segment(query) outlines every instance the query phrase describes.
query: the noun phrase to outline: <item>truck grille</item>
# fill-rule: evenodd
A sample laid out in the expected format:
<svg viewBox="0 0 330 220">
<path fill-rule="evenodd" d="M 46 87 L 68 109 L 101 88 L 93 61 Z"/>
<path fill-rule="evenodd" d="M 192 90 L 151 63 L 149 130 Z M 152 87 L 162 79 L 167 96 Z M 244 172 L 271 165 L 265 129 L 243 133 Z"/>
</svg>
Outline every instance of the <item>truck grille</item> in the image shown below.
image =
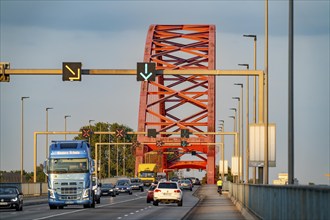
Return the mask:
<svg viewBox="0 0 330 220">
<path fill-rule="evenodd" d="M 64 182 L 58 183 L 60 182 L 55 182 L 56 193 L 57 192 L 59 196 L 60 201 L 61 200 L 79 200 L 82 198 L 83 188 L 83 182 Z"/>
</svg>

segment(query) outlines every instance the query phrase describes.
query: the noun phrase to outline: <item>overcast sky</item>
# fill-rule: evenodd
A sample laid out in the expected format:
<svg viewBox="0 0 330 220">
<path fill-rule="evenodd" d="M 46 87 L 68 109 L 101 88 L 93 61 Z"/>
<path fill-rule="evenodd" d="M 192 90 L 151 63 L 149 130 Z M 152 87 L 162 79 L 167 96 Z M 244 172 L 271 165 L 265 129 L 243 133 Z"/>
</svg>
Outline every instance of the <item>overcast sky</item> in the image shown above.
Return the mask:
<svg viewBox="0 0 330 220">
<path fill-rule="evenodd" d="M 237 63 L 248 63 L 253 67 L 253 39 L 242 38 L 242 34 L 254 34 L 258 35 L 257 48 L 257 69 L 264 70 L 264 1 L 28 1 L 10 1 L 0 0 L 0 62 L 10 62 L 11 68 L 62 69 L 62 62 L 75 61 L 83 63 L 83 69 L 132 69 L 136 67 L 136 62 L 142 62 L 147 31 L 150 24 L 216 24 L 216 69 L 239 69 Z M 64 131 L 64 115 L 72 115 L 67 120 L 67 128 L 71 131 L 76 131 L 90 120 L 113 123 L 122 123 L 136 130 L 137 128 L 140 85 L 133 76 L 83 76 L 81 82 L 62 82 L 62 76 L 11 76 L 10 83 L 0 83 L 0 133 L 0 170 L 20 170 L 21 122 L 21 96 L 30 96 L 24 102 L 24 168 L 29 171 L 33 171 L 33 131 L 45 131 L 46 107 L 54 107 L 49 112 L 49 131 Z M 303 185 L 312 182 L 319 184 L 329 184 L 329 178 L 324 175 L 330 173 L 329 130 L 329 28 L 329 0 L 298 1 L 294 2 L 294 55 L 295 161 L 295 176 Z M 270 183 L 281 172 L 288 172 L 288 14 L 288 1 L 269 1 L 269 121 L 276 124 L 276 168 L 270 168 Z M 233 121 L 228 117 L 233 114 L 228 108 L 237 107 L 237 103 L 231 97 L 240 95 L 240 89 L 234 83 L 245 83 L 246 77 L 217 77 L 217 102 L 216 120 L 225 120 L 225 130 L 233 131 Z M 38 164 L 45 160 L 45 137 L 39 137 Z M 232 138 L 225 138 L 226 158 L 230 159 L 232 152 Z M 52 136 L 48 139 L 63 139 L 63 136 Z"/>
</svg>

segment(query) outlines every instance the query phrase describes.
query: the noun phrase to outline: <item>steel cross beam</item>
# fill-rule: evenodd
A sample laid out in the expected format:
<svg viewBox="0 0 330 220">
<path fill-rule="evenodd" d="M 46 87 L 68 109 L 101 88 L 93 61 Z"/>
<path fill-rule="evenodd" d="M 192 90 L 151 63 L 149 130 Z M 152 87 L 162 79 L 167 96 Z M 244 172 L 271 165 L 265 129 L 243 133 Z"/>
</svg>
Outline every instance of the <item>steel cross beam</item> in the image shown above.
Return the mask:
<svg viewBox="0 0 330 220">
<path fill-rule="evenodd" d="M 212 76 L 210 75 L 219 76 L 258 76 L 258 113 L 259 123 L 263 123 L 264 119 L 264 82 L 265 78 L 263 70 L 215 70 L 197 69 L 171 70 L 168 69 L 164 70 L 156 70 L 156 75 L 199 75 Z M 2 74 L 11 75 L 62 75 L 62 69 L 8 69 L 2 68 Z M 82 75 L 136 75 L 137 71 L 136 69 L 82 69 Z M 1 63 L 5 62 L 0 62 Z"/>
<path fill-rule="evenodd" d="M 59 131 L 50 131 L 46 132 L 42 131 L 37 131 L 39 132 L 34 132 L 34 183 L 36 183 L 37 173 L 37 139 L 38 135 L 48 135 L 69 134 L 78 134 L 78 135 L 82 133 L 81 131 L 69 131 L 65 132 Z M 238 133 L 236 132 L 193 132 L 195 133 L 204 134 L 225 135 L 234 135 L 235 137 L 235 147 L 237 146 L 238 142 Z M 96 143 L 95 146 L 96 147 L 95 152 L 95 158 L 97 162 L 98 145 L 131 145 L 133 144 L 129 142 L 127 143 Z M 94 132 L 94 134 L 115 134 L 115 132 Z M 128 135 L 130 133 L 135 134 L 147 134 L 147 132 L 127 132 Z M 222 143 L 220 143 L 204 143 L 207 145 L 218 145 Z M 162 132 L 165 133 L 175 133 L 180 134 L 180 132 Z M 142 145 L 147 143 L 141 143 Z M 96 166 L 96 171 L 97 169 L 97 164 Z"/>
</svg>

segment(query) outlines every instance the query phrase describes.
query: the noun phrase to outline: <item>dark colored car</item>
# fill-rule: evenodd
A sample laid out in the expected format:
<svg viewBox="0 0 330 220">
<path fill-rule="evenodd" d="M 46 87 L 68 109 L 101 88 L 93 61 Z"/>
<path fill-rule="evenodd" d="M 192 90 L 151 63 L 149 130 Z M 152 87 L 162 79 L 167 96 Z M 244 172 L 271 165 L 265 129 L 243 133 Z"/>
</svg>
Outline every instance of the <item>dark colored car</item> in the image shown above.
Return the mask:
<svg viewBox="0 0 330 220">
<path fill-rule="evenodd" d="M 147 200 L 146 198 L 147 203 L 149 203 L 154 200 L 153 199 L 154 190 L 157 186 L 157 184 L 152 184 L 149 188 L 147 192 Z"/>
<path fill-rule="evenodd" d="M 16 186 L 1 186 L 0 189 L 0 208 L 16 209 L 16 211 L 22 211 L 23 209 L 23 195 L 18 189 Z"/>
<path fill-rule="evenodd" d="M 130 179 L 126 178 L 121 179 L 117 180 L 116 185 L 116 189 L 117 189 L 119 193 L 129 193 L 127 194 L 132 195 L 132 192 L 131 183 Z"/>
<path fill-rule="evenodd" d="M 144 185 L 141 179 L 137 178 L 133 178 L 129 179 L 131 180 L 131 186 L 132 190 L 140 190 L 142 193 L 144 190 Z"/>
<path fill-rule="evenodd" d="M 201 185 L 201 183 L 199 179 L 197 178 L 196 177 L 194 185 Z"/>
<path fill-rule="evenodd" d="M 118 193 L 115 187 L 112 183 L 103 183 L 101 186 L 101 195 L 103 196 L 107 196 L 109 195 L 113 197 L 117 197 L 115 196 L 119 194 Z"/>
</svg>

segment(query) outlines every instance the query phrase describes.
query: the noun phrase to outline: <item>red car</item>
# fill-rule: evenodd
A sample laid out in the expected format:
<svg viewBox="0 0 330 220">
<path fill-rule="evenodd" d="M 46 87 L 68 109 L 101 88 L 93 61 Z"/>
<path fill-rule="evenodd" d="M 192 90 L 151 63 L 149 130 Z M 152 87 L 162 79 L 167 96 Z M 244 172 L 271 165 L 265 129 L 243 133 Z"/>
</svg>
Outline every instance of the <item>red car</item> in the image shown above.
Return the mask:
<svg viewBox="0 0 330 220">
<path fill-rule="evenodd" d="M 154 194 L 154 190 L 157 186 L 157 184 L 151 184 L 151 185 L 148 190 L 147 193 L 147 200 L 146 198 L 147 203 L 151 203 L 149 202 L 153 201 Z"/>
</svg>

